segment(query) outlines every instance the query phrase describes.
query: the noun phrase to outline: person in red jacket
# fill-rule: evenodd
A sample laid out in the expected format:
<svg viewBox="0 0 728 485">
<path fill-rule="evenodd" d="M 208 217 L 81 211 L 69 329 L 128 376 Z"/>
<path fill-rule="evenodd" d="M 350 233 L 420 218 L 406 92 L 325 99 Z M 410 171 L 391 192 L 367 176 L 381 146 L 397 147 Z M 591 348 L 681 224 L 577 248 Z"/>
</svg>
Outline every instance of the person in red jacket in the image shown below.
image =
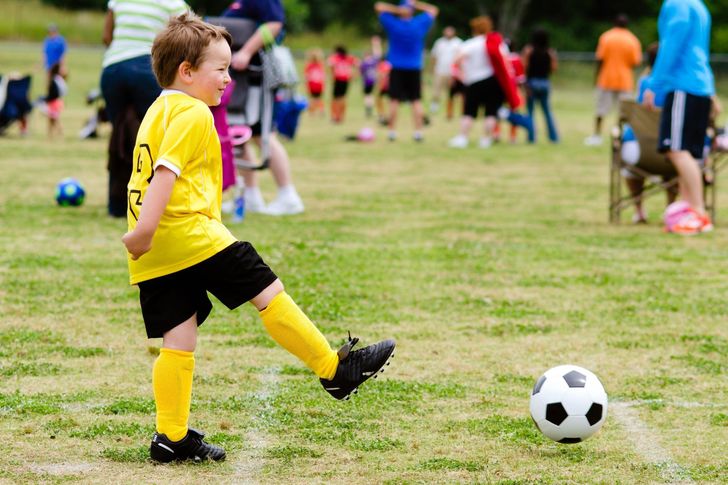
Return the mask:
<svg viewBox="0 0 728 485">
<path fill-rule="evenodd" d="M 322 97 L 325 85 L 325 69 L 323 59 L 323 52 L 319 49 L 312 49 L 308 54 L 307 62 L 304 69 L 304 74 L 309 94 L 309 111 L 311 115 L 323 115 L 325 111 L 324 103 Z"/>
<path fill-rule="evenodd" d="M 331 114 L 333 123 L 340 123 L 344 120 L 346 108 L 346 98 L 349 82 L 353 76 L 356 68 L 358 68 L 359 62 L 357 58 L 349 54 L 344 46 L 339 45 L 335 48 L 335 52 L 329 57 L 328 62 L 334 80 L 333 97 L 331 104 Z"/>
</svg>

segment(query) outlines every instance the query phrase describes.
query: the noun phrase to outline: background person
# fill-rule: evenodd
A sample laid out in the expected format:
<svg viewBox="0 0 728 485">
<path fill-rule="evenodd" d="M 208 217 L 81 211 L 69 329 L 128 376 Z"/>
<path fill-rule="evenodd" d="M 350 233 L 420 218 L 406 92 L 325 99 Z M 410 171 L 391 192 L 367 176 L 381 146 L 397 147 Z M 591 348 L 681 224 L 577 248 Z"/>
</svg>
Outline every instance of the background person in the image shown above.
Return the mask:
<svg viewBox="0 0 728 485">
<path fill-rule="evenodd" d="M 433 87 L 432 100 L 430 106 L 431 113 L 435 113 L 439 108 L 440 100 L 444 90 L 447 94 L 447 112 L 452 116 L 454 94 L 451 88 L 453 83 L 451 67 L 456 54 L 462 43 L 462 39 L 456 36 L 456 30 L 453 26 L 448 26 L 443 29 L 443 35 L 435 41 L 431 50 L 431 54 L 433 73 Z"/>
<path fill-rule="evenodd" d="M 620 100 L 631 97 L 634 87 L 634 75 L 633 70 L 641 63 L 642 55 L 640 41 L 627 29 L 628 19 L 626 15 L 620 14 L 615 18 L 614 27 L 605 32 L 600 36 L 596 52 L 597 67 L 596 72 L 597 101 L 594 133 L 585 139 L 584 143 L 589 146 L 600 145 L 603 141 L 601 135 L 602 120 Z"/>
<path fill-rule="evenodd" d="M 449 146 L 453 148 L 466 148 L 469 143 L 469 133 L 481 107 L 485 110 L 484 131 L 479 143 L 480 148 L 487 148 L 491 146 L 497 119 L 498 110 L 505 100 L 505 95 L 497 79 L 494 67 L 486 50 L 486 36 L 494 30 L 491 18 L 487 16 L 480 16 L 471 20 L 470 24 L 473 37 L 463 43 L 454 61 L 460 68 L 462 75 L 462 81 L 465 86 L 465 103 L 460 123 L 459 133 L 449 141 Z"/>
<path fill-rule="evenodd" d="M 653 69 L 650 87 L 644 91 L 643 104 L 649 107 L 655 106 L 656 93 L 666 92 L 665 102 L 661 117 L 658 145 L 660 151 L 666 153 L 678 172 L 679 194 L 691 207 L 690 213 L 673 228 L 673 232 L 690 235 L 713 230 L 711 218 L 705 211 L 702 174 L 696 159 L 702 158 L 705 136 L 715 94 L 714 76 L 709 63 L 709 49 L 711 18 L 709 11 L 701 0 L 664 0 L 658 18 L 659 48 Z"/>
<path fill-rule="evenodd" d="M 277 197 L 266 206 L 258 184 L 258 175 L 256 171 L 244 170 L 243 174 L 245 182 L 245 212 L 259 212 L 271 215 L 289 215 L 304 212 L 304 205 L 293 183 L 288 153 L 272 130 L 268 139 L 270 170 L 277 187 Z M 261 61 L 258 52 L 264 45 L 263 28 L 275 38 L 281 34 L 285 18 L 284 10 L 280 0 L 247 0 L 231 4 L 222 16 L 250 19 L 258 23 L 260 27 L 238 52 L 233 53 L 231 67 L 240 71 L 246 70 L 249 64 L 261 65 Z M 254 142 L 260 147 L 261 141 L 262 126 L 260 121 L 252 126 Z M 250 77 L 250 86 L 260 86 L 260 79 Z"/>
<path fill-rule="evenodd" d="M 546 123 L 549 140 L 556 144 L 559 140 L 558 132 L 549 100 L 551 91 L 550 76 L 558 69 L 558 62 L 555 50 L 550 47 L 548 33 L 543 29 L 536 29 L 532 34 L 530 43 L 523 48 L 522 59 L 526 76 L 526 89 L 528 114 L 534 124 L 533 139 L 528 140 L 535 143 L 536 135 L 534 112 L 537 102 L 541 107 Z"/>
<path fill-rule="evenodd" d="M 333 88 L 331 106 L 331 118 L 334 123 L 343 123 L 346 112 L 346 97 L 350 81 L 354 75 L 356 69 L 359 65 L 359 60 L 352 55 L 348 54 L 346 47 L 342 45 L 335 46 L 334 53 L 328 58 L 328 65 L 331 70 L 333 82 Z"/>
<path fill-rule="evenodd" d="M 366 118 L 371 118 L 374 108 L 374 92 L 377 82 L 377 67 L 382 55 L 381 44 L 381 40 L 379 36 L 372 36 L 371 41 L 371 48 L 364 56 L 359 66 L 362 84 L 364 99 L 365 114 Z"/>
<path fill-rule="evenodd" d="M 439 12 L 439 8 L 424 2 L 408 0 L 403 0 L 399 6 L 379 1 L 373 6 L 388 37 L 388 48 L 387 59 L 392 67 L 389 77 L 390 110 L 388 120 L 389 131 L 388 136 L 390 141 L 396 140 L 396 131 L 397 115 L 400 102 L 408 102 L 412 103 L 415 130 L 413 136 L 415 141 L 423 141 L 424 112 L 421 100 L 421 76 L 425 38 Z M 416 9 L 423 13 L 414 15 Z"/>
<path fill-rule="evenodd" d="M 325 115 L 325 108 L 323 98 L 322 99 L 325 85 L 325 76 L 324 58 L 322 50 L 317 48 L 310 50 L 307 54 L 307 60 L 304 69 L 304 76 L 309 96 L 309 106 L 308 110 L 310 115 Z"/>
<path fill-rule="evenodd" d="M 64 76 L 66 75 L 65 55 L 67 50 L 67 45 L 63 36 L 59 33 L 57 25 L 52 23 L 47 26 L 47 35 L 44 40 L 43 45 L 43 50 L 44 66 L 46 73 L 50 73 L 51 68 L 57 64 L 60 64 L 59 73 Z"/>
<path fill-rule="evenodd" d="M 141 120 L 149 107 L 157 97 L 161 91 L 151 67 L 151 48 L 156 34 L 164 28 L 171 17 L 179 15 L 189 10 L 189 6 L 182 0 L 109 0 L 103 33 L 103 41 L 107 48 L 102 61 L 101 88 L 108 117 L 112 125 L 112 139 L 115 139 L 114 132 L 123 131 L 122 124 L 129 119 L 126 107 L 131 106 L 136 116 L 137 120 Z M 133 163 L 132 159 L 122 159 L 110 155 L 109 164 L 109 184 L 108 213 L 114 217 L 125 217 L 128 203 L 126 189 Z M 114 146 L 114 140 L 110 140 L 110 151 L 119 152 L 118 147 Z M 134 146 L 129 146 L 122 152 L 131 154 Z M 133 144 L 133 137 L 124 137 Z"/>
</svg>

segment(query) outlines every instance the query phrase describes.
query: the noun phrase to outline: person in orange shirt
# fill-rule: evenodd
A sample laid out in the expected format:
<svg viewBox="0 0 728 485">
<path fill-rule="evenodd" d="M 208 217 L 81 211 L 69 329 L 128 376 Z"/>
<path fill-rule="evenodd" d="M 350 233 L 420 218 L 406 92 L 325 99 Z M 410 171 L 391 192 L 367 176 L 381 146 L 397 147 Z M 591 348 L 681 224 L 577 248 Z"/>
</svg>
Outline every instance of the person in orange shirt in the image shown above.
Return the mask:
<svg viewBox="0 0 728 485">
<path fill-rule="evenodd" d="M 642 61 L 642 50 L 640 42 L 634 34 L 627 29 L 628 19 L 626 15 L 620 13 L 615 20 L 614 27 L 604 33 L 600 36 L 596 52 L 597 67 L 596 76 L 597 96 L 595 126 L 594 134 L 588 137 L 584 141 L 586 145 L 594 146 L 602 144 L 601 130 L 602 120 L 621 99 L 630 97 L 634 87 L 634 75 L 633 71 Z"/>
</svg>

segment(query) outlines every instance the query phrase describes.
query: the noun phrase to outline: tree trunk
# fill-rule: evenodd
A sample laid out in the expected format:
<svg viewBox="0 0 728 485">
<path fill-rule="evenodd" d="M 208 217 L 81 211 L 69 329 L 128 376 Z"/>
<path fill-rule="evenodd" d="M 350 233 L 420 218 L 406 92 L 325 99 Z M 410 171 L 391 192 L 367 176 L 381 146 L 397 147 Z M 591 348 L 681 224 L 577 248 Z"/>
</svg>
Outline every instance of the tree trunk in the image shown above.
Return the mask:
<svg viewBox="0 0 728 485">
<path fill-rule="evenodd" d="M 499 27 L 498 29 L 506 38 L 513 39 L 518 32 L 524 12 L 531 0 L 505 0 L 501 5 L 499 12 Z"/>
</svg>

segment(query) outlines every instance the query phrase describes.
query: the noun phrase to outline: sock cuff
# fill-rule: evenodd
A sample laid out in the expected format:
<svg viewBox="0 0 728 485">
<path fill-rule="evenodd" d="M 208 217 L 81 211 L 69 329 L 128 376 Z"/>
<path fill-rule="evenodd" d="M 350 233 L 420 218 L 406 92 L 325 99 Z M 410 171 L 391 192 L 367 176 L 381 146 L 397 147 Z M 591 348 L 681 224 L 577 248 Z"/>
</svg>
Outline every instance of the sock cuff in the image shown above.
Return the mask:
<svg viewBox="0 0 728 485">
<path fill-rule="evenodd" d="M 166 348 L 160 348 L 160 356 L 165 355 L 173 358 L 190 359 L 194 361 L 194 352 L 191 352 L 182 350 Z"/>
<path fill-rule="evenodd" d="M 280 305 L 287 303 L 295 304 L 290 296 L 284 291 L 282 291 L 272 298 L 268 305 L 263 309 L 260 313 L 261 318 L 266 318 L 282 310 Z"/>
</svg>

